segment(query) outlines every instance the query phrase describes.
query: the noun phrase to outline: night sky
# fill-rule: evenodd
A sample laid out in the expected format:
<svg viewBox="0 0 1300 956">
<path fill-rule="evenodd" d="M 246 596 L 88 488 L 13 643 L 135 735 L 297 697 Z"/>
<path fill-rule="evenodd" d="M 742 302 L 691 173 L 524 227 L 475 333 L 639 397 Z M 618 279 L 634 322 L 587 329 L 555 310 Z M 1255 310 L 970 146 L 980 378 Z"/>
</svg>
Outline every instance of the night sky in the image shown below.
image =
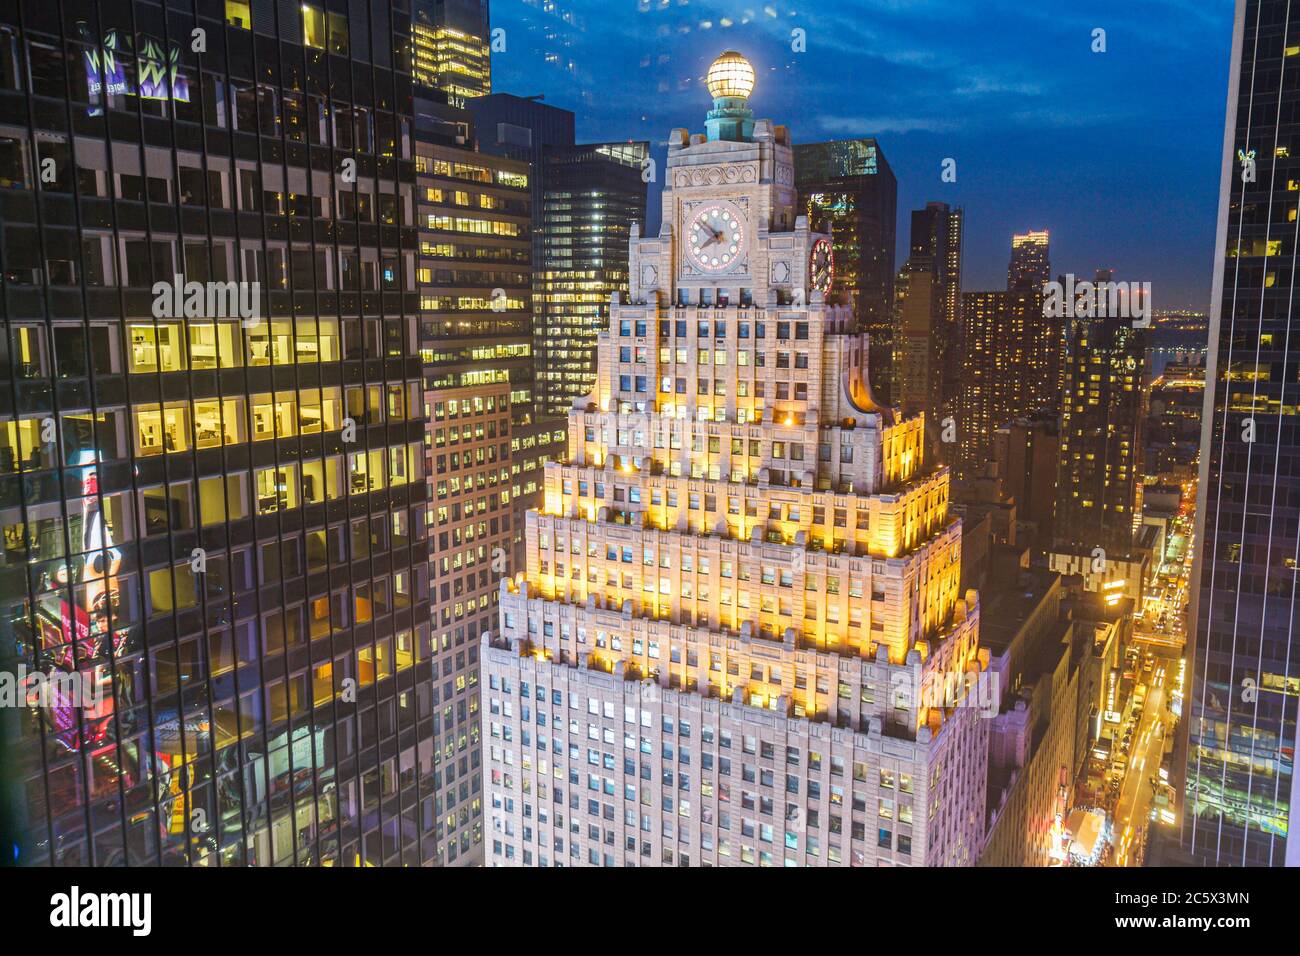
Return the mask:
<svg viewBox="0 0 1300 956">
<path fill-rule="evenodd" d="M 764 3 L 718 0 L 491 0 L 492 27 L 504 29 L 505 51 L 493 53 L 494 91 L 545 96 L 546 102 L 575 111 L 580 141 L 649 139 L 662 172 L 667 132 L 675 126 L 701 132 L 710 101 L 701 79 L 710 61 L 727 47 L 739 50 L 754 63 L 759 77 L 751 103 L 757 116 L 789 125 L 795 142 L 875 135 L 899 182 L 898 266 L 905 260 L 910 210 L 936 199 L 966 207 L 964 289 L 1003 288 L 1012 232 L 1044 227 L 1052 231 L 1052 272 L 1090 276 L 1096 267 L 1113 267 L 1117 279 L 1152 281 L 1154 307 L 1208 309 L 1232 24 L 1232 0 L 822 0 Z M 943 158 L 957 159 L 957 183 L 940 182 Z M 1092 31 L 1106 29 L 1106 53 L 1092 53 Z M 793 52 L 791 32 L 806 30 L 806 52 Z M 658 227 L 657 191 L 649 224 Z"/>
</svg>

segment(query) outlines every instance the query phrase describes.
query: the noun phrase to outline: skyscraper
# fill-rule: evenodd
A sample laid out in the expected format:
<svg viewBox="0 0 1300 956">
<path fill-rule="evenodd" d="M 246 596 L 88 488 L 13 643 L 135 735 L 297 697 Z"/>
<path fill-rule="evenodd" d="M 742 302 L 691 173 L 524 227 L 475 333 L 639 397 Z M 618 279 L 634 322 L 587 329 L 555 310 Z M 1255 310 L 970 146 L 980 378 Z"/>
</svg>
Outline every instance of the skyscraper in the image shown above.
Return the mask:
<svg viewBox="0 0 1300 956">
<path fill-rule="evenodd" d="M 588 393 L 594 381 L 595 335 L 606 323 L 610 295 L 627 291 L 626 256 L 632 225 L 645 223 L 647 185 L 641 171 L 649 155 L 648 142 L 576 143 L 573 114 L 530 98 L 496 93 L 468 104 L 479 125 L 483 150 L 528 161 L 533 165 L 534 263 L 534 340 L 539 420 L 562 419 L 573 400 Z"/>
<path fill-rule="evenodd" d="M 452 102 L 459 104 L 470 98 L 491 93 L 489 0 L 413 0 L 411 12 L 411 68 L 414 81 L 419 86 L 439 90 L 448 95 Z"/>
<path fill-rule="evenodd" d="M 1011 257 L 1008 268 L 1007 290 L 1022 288 L 1041 289 L 1043 284 L 1050 280 L 1050 236 L 1048 230 L 1043 230 L 1013 235 Z"/>
<path fill-rule="evenodd" d="M 897 181 L 876 139 L 865 138 L 794 145 L 795 171 L 800 210 L 809 217 L 812 230 L 831 232 L 834 256 L 836 293 L 851 299 L 859 328 L 871 334 L 869 382 L 885 402 L 892 399 L 893 315 Z"/>
<path fill-rule="evenodd" d="M 907 416 L 923 413 L 931 452 L 949 456 L 953 450 L 939 439 L 946 419 L 955 416 L 961 369 L 960 320 L 961 255 L 964 211 L 950 208 L 946 203 L 932 202 L 912 213 L 909 258 L 900 277 L 901 292 L 897 299 L 894 372 L 896 402 Z"/>
<path fill-rule="evenodd" d="M 563 418 L 575 399 L 587 395 L 596 381 L 596 336 L 607 326 L 611 295 L 628 291 L 626 258 L 633 225 L 645 222 L 647 186 L 642 177 L 642 163 L 649 155 L 648 142 L 589 144 L 548 152 L 542 171 L 544 191 L 538 237 L 541 253 L 534 281 L 534 340 L 538 411 L 541 419 Z"/>
<path fill-rule="evenodd" d="M 1104 292 L 1093 292 L 1090 306 L 1071 310 L 1076 314 L 1066 317 L 1065 386 L 1061 398 L 1060 453 L 1057 478 L 1058 493 L 1054 517 L 1054 551 L 1078 556 L 1092 554 L 1098 547 L 1115 560 L 1129 555 L 1133 545 L 1140 461 L 1146 414 L 1145 364 L 1146 332 L 1130 318 L 1110 313 Z M 1098 283 L 1109 282 L 1109 273 L 1098 273 Z"/>
<path fill-rule="evenodd" d="M 446 104 L 417 105 L 416 192 L 420 244 L 416 273 L 421 305 L 421 350 L 424 365 L 427 469 L 430 489 L 431 623 L 433 631 L 434 803 L 439 861 L 462 866 L 482 863 L 482 796 L 477 643 L 482 634 L 496 625 L 499 578 L 508 571 L 513 538 L 511 444 L 513 426 L 528 427 L 534 412 L 532 381 L 530 168 L 526 163 L 474 151 L 470 115 Z"/>
<path fill-rule="evenodd" d="M 532 323 L 532 236 L 531 171 L 527 163 L 479 152 L 471 114 L 454 106 L 417 99 L 417 192 L 420 247 L 417 280 L 421 295 L 423 359 L 430 388 L 464 387 L 506 381 L 515 426 L 525 427 L 536 419 Z"/>
<path fill-rule="evenodd" d="M 1300 9 L 1275 0 L 1243 0 L 1237 3 L 1223 161 L 1201 449 L 1191 620 L 1195 635 L 1187 667 L 1191 679 L 1182 845 L 1199 862 L 1224 866 L 1300 864 L 1300 840 L 1289 839 L 1290 812 L 1299 798 L 1294 766 L 1300 669 L 1297 587 L 1300 558 L 1300 432 L 1296 368 L 1300 360 L 1300 336 L 1293 330 L 1295 227 L 1282 220 L 1294 219 L 1296 160 L 1281 147 L 1291 139 L 1290 109 L 1300 98 L 1292 83 L 1277 80 L 1292 71 L 1300 29 Z"/>
<path fill-rule="evenodd" d="M 997 474 L 1002 483 L 1004 493 L 1015 501 L 1017 512 L 1018 538 L 1027 542 L 1038 551 L 1045 551 L 1051 546 L 1060 440 L 1058 411 L 1046 410 L 1027 416 L 1019 417 L 998 427 L 995 432 L 992 459 L 997 465 Z"/>
<path fill-rule="evenodd" d="M 928 265 L 940 283 L 943 314 L 946 322 L 955 327 L 959 316 L 962 275 L 962 248 L 964 224 L 964 214 L 961 207 L 953 208 L 942 202 L 930 202 L 922 209 L 912 211 L 909 261 L 918 265 Z"/>
<path fill-rule="evenodd" d="M 532 262 L 541 263 L 544 252 L 540 227 L 545 207 L 545 185 L 546 159 L 552 149 L 560 151 L 575 144 L 575 117 L 573 113 L 541 102 L 541 97 L 522 97 L 511 94 L 496 93 L 466 101 L 466 108 L 474 118 L 477 146 L 483 152 L 527 162 L 530 167 L 530 209 L 532 220 Z M 511 458 L 514 536 L 510 568 L 523 567 L 523 514 L 540 501 L 542 464 L 561 450 L 565 439 L 564 421 L 537 415 L 535 403 L 529 403 L 527 424 L 514 423 L 511 440 Z M 537 346 L 534 323 L 530 330 L 533 346 Z M 534 354 L 534 380 L 538 372 Z"/>
<path fill-rule="evenodd" d="M 316 3 L 115 4 L 55 5 L 0 6 L 0 35 L 8 68 L 0 69 L 0 113 L 29 118 L 0 128 L 1 306 L 8 346 L 0 427 L 0 521 L 5 529 L 0 585 L 0 654 L 5 665 L 87 678 L 100 698 L 83 709 L 59 693 L 10 722 L 23 804 L 20 863 L 70 865 L 418 865 L 435 860 L 425 482 L 415 260 L 411 84 L 401 4 L 378 0 L 343 13 Z M 193 30 L 203 29 L 210 53 L 194 52 Z"/>
<path fill-rule="evenodd" d="M 925 415 L 925 428 L 932 433 L 943 427 L 944 411 L 943 370 L 949 337 L 942 307 L 942 286 L 931 263 L 919 263 L 909 260 L 897 278 L 893 366 L 894 400 L 905 416 Z M 930 449 L 933 454 L 936 439 L 931 438 Z"/>
<path fill-rule="evenodd" d="M 1042 290 L 1022 287 L 1009 291 L 971 292 L 962 294 L 962 371 L 956 411 L 957 437 L 956 462 L 964 476 L 980 472 L 989 459 L 997 429 L 1016 418 L 1039 409 L 1059 408 L 1059 358 L 1060 322 L 1044 315 Z"/>
<path fill-rule="evenodd" d="M 988 658 L 978 645 L 978 595 L 959 593 L 961 525 L 947 513 L 948 471 L 926 466 L 922 424 L 876 402 L 865 381 L 866 341 L 848 307 L 826 304 L 832 288 L 830 236 L 812 232 L 797 207 L 789 133 L 748 109 L 755 72 L 739 54 L 726 53 L 709 70 L 713 106 L 704 134 L 670 133 L 661 234 L 632 240 L 630 298 L 617 303 L 599 340 L 599 379 L 585 402 L 569 411 L 567 459 L 547 462 L 543 506 L 527 515 L 528 569 L 502 585 L 501 632 L 484 641 L 485 746 L 490 795 L 489 862 L 495 865 L 845 865 L 972 864 L 981 850 L 988 722 L 944 696 L 945 684 L 982 674 Z"/>
<path fill-rule="evenodd" d="M 533 345 L 536 388 L 535 416 L 528 427 L 516 429 L 513 437 L 516 515 L 521 529 L 524 510 L 537 506 L 541 490 L 541 464 L 563 450 L 568 406 L 589 391 L 595 379 L 595 336 L 606 325 L 611 294 L 628 290 L 626 259 L 633 223 L 644 223 L 647 186 L 640 173 L 649 148 L 646 142 L 576 144 L 573 114 L 531 98 L 496 93 L 467 103 L 478 124 L 481 150 L 526 161 L 532 165 L 533 263 Z M 516 540 L 516 557 L 522 562 L 522 536 Z"/>
</svg>

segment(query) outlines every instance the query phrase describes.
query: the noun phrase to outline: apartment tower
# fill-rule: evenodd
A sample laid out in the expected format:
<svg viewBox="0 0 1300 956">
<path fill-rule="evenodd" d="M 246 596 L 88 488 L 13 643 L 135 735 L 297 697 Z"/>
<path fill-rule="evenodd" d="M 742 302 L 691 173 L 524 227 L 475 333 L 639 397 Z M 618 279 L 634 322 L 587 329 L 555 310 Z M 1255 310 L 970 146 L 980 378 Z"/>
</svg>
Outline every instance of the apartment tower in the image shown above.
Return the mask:
<svg viewBox="0 0 1300 956">
<path fill-rule="evenodd" d="M 1059 407 L 1060 322 L 1045 315 L 1042 290 L 1023 287 L 1007 291 L 969 292 L 962 295 L 961 321 L 963 346 L 960 358 L 962 369 L 956 409 L 956 461 L 963 476 L 979 474 L 992 455 L 996 431 L 1014 419 L 1042 409 L 1054 410 Z"/>
</svg>

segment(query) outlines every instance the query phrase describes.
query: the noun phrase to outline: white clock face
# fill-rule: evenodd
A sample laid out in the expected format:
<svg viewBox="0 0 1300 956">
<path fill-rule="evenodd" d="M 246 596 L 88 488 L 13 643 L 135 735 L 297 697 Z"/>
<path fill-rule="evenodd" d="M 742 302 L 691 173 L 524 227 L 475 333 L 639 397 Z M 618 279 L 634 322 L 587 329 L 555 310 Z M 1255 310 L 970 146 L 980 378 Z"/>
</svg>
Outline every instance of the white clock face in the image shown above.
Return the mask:
<svg viewBox="0 0 1300 956">
<path fill-rule="evenodd" d="M 705 273 L 722 273 L 728 271 L 744 258 L 747 238 L 745 221 L 739 208 L 729 202 L 713 202 L 698 207 L 690 218 L 686 231 L 687 256 L 696 269 Z"/>
</svg>

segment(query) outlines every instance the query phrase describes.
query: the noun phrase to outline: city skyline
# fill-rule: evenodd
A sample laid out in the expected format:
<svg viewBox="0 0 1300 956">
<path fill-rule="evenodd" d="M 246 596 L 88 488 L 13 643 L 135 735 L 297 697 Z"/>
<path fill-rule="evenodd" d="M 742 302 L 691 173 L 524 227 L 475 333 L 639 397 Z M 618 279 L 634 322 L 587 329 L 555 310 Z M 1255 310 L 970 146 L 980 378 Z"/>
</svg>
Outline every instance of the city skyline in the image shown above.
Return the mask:
<svg viewBox="0 0 1300 956">
<path fill-rule="evenodd" d="M 761 115 L 789 116 L 795 144 L 856 137 L 877 138 L 898 178 L 898 210 L 917 209 L 934 200 L 967 207 L 968 252 L 963 272 L 963 291 L 1000 288 L 1006 275 L 1002 246 L 1015 233 L 1048 228 L 1059 271 L 1085 275 L 1107 267 L 1120 279 L 1152 281 L 1155 308 L 1208 311 L 1224 99 L 1227 84 L 1231 2 L 1168 0 L 1141 7 L 1109 1 L 1080 12 L 1063 1 L 1025 6 L 1012 2 L 896 4 L 854 0 L 827 9 L 785 2 L 757 6 L 724 0 L 670 6 L 640 2 L 634 15 L 611 17 L 597 0 L 558 2 L 549 16 L 522 0 L 493 7 L 492 26 L 505 31 L 506 50 L 493 55 L 494 87 L 523 95 L 544 94 L 548 103 L 578 111 L 582 139 L 648 139 L 661 170 L 666 156 L 665 130 L 691 123 L 707 65 L 722 49 L 743 49 L 757 68 L 755 107 Z M 940 181 L 942 160 L 957 159 L 957 182 Z M 1093 29 L 1106 29 L 1106 53 L 1092 53 Z M 805 30 L 806 53 L 793 53 L 791 30 Z M 907 259 L 907 229 L 898 229 L 898 264 Z M 848 55 L 859 64 L 847 74 L 837 66 Z M 1181 30 L 1169 31 L 1167 17 L 1180 17 Z M 1201 60 L 1196 71 L 1184 68 L 1190 57 Z M 544 24 L 551 39 L 535 39 Z"/>
<path fill-rule="evenodd" d="M 28 867 L 1136 867 L 1300 865 L 1300 839 L 1288 841 L 1300 699 L 1300 453 L 1294 265 L 1300 240 L 1299 6 L 1285 0 L 1188 0 L 1023 9 L 1011 0 L 856 0 L 804 10 L 782 0 L 752 10 L 729 0 L 637 0 L 622 11 L 575 0 L 61 0 L 0 8 L 0 847 Z M 1174 83 L 1160 72 L 1192 58 L 1198 69 Z"/>
</svg>

